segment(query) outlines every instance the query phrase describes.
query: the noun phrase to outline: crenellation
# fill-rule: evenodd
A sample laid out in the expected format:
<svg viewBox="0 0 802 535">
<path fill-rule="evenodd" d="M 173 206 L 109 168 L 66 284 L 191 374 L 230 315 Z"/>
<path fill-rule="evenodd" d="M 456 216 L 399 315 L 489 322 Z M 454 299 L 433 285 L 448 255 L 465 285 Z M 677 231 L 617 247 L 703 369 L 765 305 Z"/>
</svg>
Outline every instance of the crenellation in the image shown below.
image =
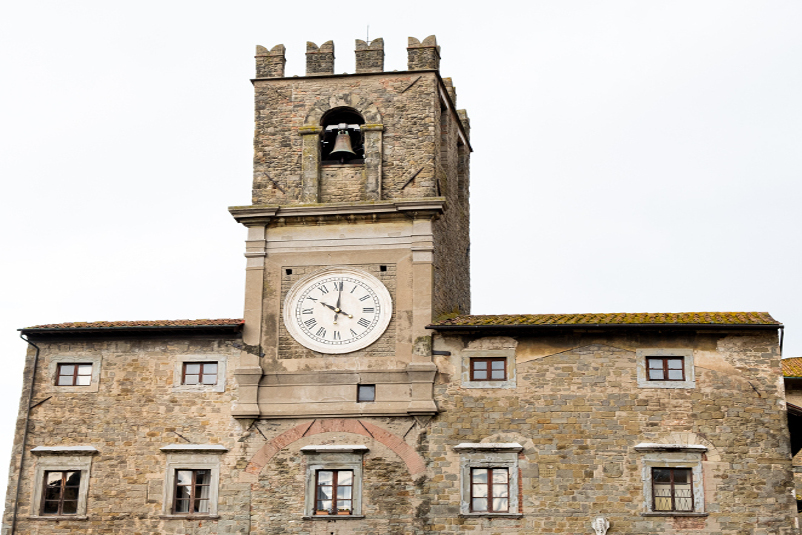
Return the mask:
<svg viewBox="0 0 802 535">
<path fill-rule="evenodd" d="M 286 50 L 283 44 L 278 44 L 268 51 L 265 47 L 257 45 L 256 50 L 256 78 L 277 78 L 284 77 L 286 60 L 285 55 Z"/>
<path fill-rule="evenodd" d="M 439 70 L 440 56 L 440 48 L 436 42 L 436 36 L 430 35 L 421 42 L 417 39 L 413 37 L 408 38 L 408 71 L 425 70 Z"/>
<path fill-rule="evenodd" d="M 306 46 L 306 75 L 334 74 L 334 45 L 333 41 L 328 41 L 324 43 L 319 47 L 311 41 L 307 41 Z"/>
<path fill-rule="evenodd" d="M 384 43 L 382 38 L 377 38 L 368 43 L 357 38 L 355 51 L 356 57 L 356 73 L 380 72 L 384 72 Z"/>
</svg>

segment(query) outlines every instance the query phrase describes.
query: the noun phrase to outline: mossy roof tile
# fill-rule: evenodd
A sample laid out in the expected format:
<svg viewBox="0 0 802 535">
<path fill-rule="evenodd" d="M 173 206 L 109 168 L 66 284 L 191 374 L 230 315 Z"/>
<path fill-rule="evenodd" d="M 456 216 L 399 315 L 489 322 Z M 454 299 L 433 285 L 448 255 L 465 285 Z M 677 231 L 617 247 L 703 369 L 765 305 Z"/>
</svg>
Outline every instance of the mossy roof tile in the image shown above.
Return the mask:
<svg viewBox="0 0 802 535">
<path fill-rule="evenodd" d="M 468 327 L 493 326 L 558 326 L 562 325 L 591 326 L 595 325 L 614 326 L 637 325 L 751 325 L 782 326 L 766 312 L 691 312 L 689 313 L 612 313 L 590 314 L 533 314 L 511 315 L 463 315 L 432 323 L 431 328 L 464 326 Z"/>
<path fill-rule="evenodd" d="M 782 359 L 782 369 L 784 377 L 802 377 L 802 357 L 793 357 L 793 358 Z"/>
<path fill-rule="evenodd" d="M 40 329 L 45 330 L 61 329 L 65 330 L 80 329 L 100 329 L 153 327 L 154 328 L 164 327 L 168 328 L 173 327 L 195 327 L 218 326 L 234 326 L 244 324 L 244 319 L 206 319 L 188 320 L 184 320 L 155 320 L 133 321 L 106 321 L 84 322 L 72 322 L 56 324 L 45 324 L 25 328 L 24 331 Z"/>
</svg>

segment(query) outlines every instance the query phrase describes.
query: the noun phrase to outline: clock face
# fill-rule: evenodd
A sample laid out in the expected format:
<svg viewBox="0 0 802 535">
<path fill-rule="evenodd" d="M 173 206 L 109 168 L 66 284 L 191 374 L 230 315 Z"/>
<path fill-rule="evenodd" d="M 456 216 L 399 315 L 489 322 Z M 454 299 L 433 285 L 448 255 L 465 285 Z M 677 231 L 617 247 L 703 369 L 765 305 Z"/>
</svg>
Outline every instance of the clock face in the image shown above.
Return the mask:
<svg viewBox="0 0 802 535">
<path fill-rule="evenodd" d="M 392 313 L 392 300 L 386 287 L 375 277 L 366 272 L 348 267 L 332 267 L 317 272 L 297 282 L 290 290 L 285 298 L 283 316 L 286 328 L 296 341 L 308 348 L 318 352 L 338 354 L 352 352 L 368 346 L 378 339 L 388 326 Z"/>
</svg>

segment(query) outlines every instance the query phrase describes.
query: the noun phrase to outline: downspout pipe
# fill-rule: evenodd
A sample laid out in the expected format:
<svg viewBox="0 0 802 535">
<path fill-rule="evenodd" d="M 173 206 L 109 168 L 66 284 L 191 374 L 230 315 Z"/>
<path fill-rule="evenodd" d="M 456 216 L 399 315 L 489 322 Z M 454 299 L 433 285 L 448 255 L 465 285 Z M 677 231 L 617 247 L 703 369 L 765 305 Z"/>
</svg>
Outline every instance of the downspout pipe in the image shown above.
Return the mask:
<svg viewBox="0 0 802 535">
<path fill-rule="evenodd" d="M 779 329 L 779 343 L 780 357 L 782 357 L 783 348 L 784 334 L 784 326 L 780 326 Z"/>
<path fill-rule="evenodd" d="M 29 421 L 32 408 L 32 402 L 34 393 L 34 389 L 40 351 L 39 347 L 24 336 L 22 332 L 19 337 L 35 348 L 35 352 L 27 405 L 26 412 L 25 422 L 21 446 L 20 459 L 17 474 L 17 480 L 13 511 L 11 530 L 9 535 L 16 535 L 16 528 L 18 512 L 18 506 L 21 488 L 22 473 L 25 456 L 29 426 Z"/>
</svg>

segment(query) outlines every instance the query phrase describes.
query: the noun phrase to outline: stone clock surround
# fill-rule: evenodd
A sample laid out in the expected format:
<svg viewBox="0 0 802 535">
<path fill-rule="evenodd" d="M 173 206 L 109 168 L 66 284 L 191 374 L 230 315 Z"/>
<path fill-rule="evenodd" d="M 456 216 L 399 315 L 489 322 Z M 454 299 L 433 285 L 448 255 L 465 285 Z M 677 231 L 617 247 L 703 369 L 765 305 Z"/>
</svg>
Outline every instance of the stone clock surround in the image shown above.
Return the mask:
<svg viewBox="0 0 802 535">
<path fill-rule="evenodd" d="M 433 269 L 433 220 L 442 213 L 445 201 L 441 198 L 369 203 L 322 204 L 301 206 L 259 206 L 230 208 L 232 215 L 248 228 L 244 344 L 240 367 L 234 371 L 238 384 L 238 401 L 231 411 L 239 418 L 272 417 L 276 418 L 374 415 L 378 416 L 429 415 L 438 412 L 433 399 L 433 384 L 436 368 L 431 359 L 430 333 L 424 328 L 432 319 Z M 392 265 L 396 271 L 397 285 L 393 294 L 394 314 L 391 326 L 395 349 L 391 355 L 371 357 L 369 349 L 344 355 L 328 355 L 312 352 L 310 358 L 280 358 L 279 339 L 282 321 L 280 307 L 283 297 L 281 276 L 288 266 L 363 265 L 368 264 Z M 356 384 L 376 384 L 376 402 L 356 403 Z"/>
</svg>

